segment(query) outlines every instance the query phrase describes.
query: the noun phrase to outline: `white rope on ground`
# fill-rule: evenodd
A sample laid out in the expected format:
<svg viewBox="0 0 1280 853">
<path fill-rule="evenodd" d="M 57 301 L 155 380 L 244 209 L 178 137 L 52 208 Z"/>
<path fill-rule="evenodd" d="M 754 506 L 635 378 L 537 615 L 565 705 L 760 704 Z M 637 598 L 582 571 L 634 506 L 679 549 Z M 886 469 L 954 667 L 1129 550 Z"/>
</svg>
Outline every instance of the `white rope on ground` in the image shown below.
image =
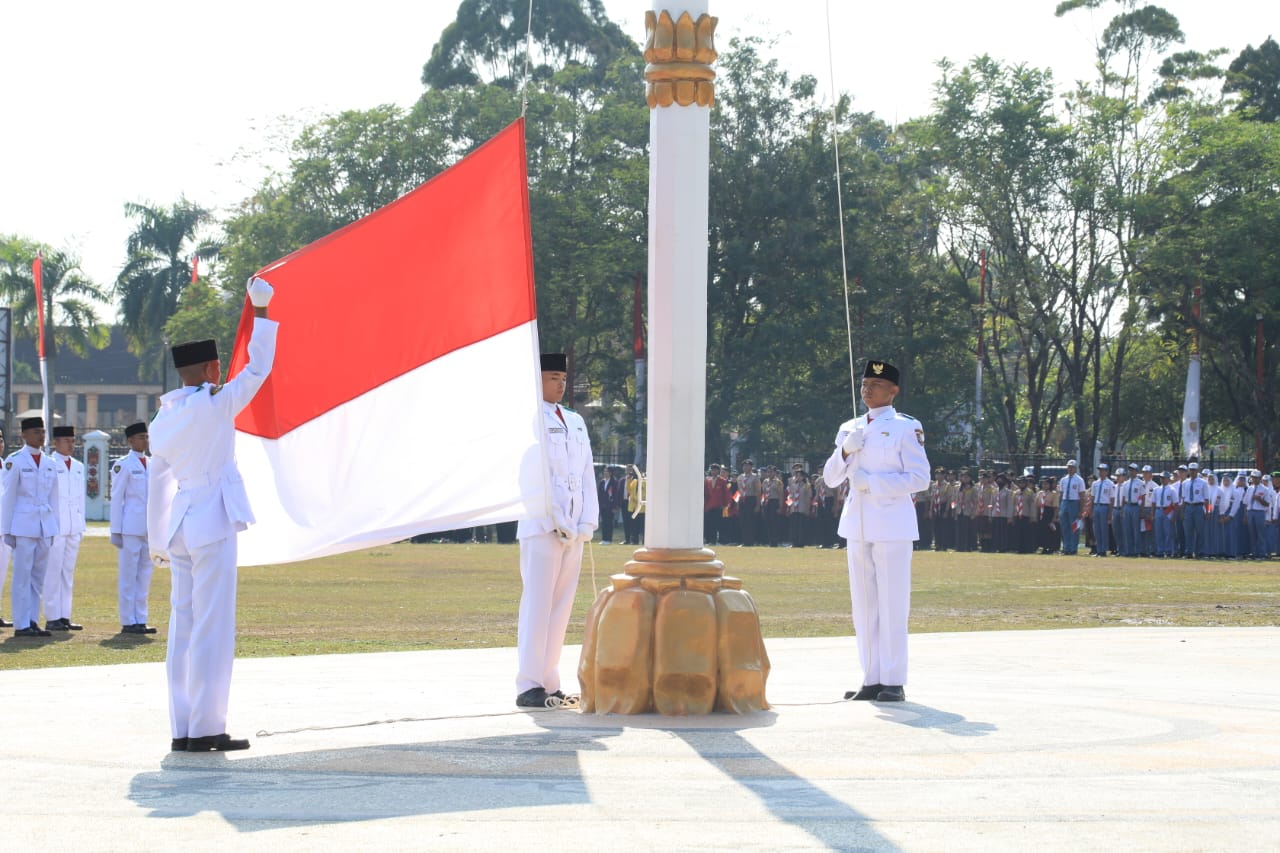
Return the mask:
<svg viewBox="0 0 1280 853">
<path fill-rule="evenodd" d="M 855 370 L 847 262 L 842 193 L 842 184 L 838 140 L 837 114 L 836 110 L 837 98 L 834 70 L 830 10 L 830 0 L 825 3 L 829 68 L 832 103 L 831 102 L 831 128 L 835 160 L 835 179 L 837 195 L 838 219 L 841 253 L 843 287 L 848 347 L 848 356 L 851 384 L 852 410 L 855 417 L 858 413 L 857 380 Z"/>
</svg>

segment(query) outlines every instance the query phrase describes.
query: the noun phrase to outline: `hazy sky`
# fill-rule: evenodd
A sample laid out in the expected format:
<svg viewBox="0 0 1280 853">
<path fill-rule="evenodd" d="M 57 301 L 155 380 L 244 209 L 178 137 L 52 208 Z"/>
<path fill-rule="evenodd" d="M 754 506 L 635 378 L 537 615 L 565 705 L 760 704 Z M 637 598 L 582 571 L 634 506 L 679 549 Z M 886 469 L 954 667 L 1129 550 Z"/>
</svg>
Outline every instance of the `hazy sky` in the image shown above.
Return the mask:
<svg viewBox="0 0 1280 853">
<path fill-rule="evenodd" d="M 125 200 L 170 204 L 182 196 L 223 213 L 247 194 L 271 168 L 282 166 L 288 138 L 304 123 L 328 112 L 392 102 L 408 106 L 421 93 L 420 71 L 436 38 L 457 12 L 457 0 L 367 0 L 346 4 L 293 0 L 221 0 L 217 3 L 129 0 L 118 3 L 50 0 L 38 3 L 6 2 L 0 14 L 0 116 L 0 234 L 19 234 L 80 253 L 87 274 L 108 287 L 122 266 L 129 225 L 121 210 Z M 1091 74 L 1094 38 L 1119 5 L 1054 18 L 1055 0 L 976 0 L 966 3 L 927 1 L 878 3 L 829 0 L 836 89 L 853 94 L 855 106 L 894 123 L 928 110 L 938 59 L 946 56 L 960 63 L 980 53 L 1054 69 L 1060 88 Z M 720 18 L 716 44 L 723 50 L 732 36 L 747 33 L 778 41 L 774 54 L 787 69 L 817 75 L 825 99 L 829 93 L 826 0 L 711 0 L 710 12 Z M 1233 56 L 1247 44 L 1257 45 L 1279 28 L 1280 16 L 1272 0 L 1168 0 L 1161 5 L 1179 17 L 1191 48 L 1227 47 Z M 608 12 L 641 44 L 650 0 L 604 0 Z"/>
</svg>

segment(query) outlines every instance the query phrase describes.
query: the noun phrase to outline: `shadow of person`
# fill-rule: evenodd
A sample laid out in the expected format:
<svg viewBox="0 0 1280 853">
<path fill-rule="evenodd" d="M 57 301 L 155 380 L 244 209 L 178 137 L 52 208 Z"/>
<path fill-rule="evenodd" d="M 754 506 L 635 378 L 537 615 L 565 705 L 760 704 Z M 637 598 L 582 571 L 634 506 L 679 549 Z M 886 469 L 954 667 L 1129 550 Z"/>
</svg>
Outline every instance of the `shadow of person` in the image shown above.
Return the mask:
<svg viewBox="0 0 1280 853">
<path fill-rule="evenodd" d="M 997 731 L 997 727 L 991 723 L 971 721 L 962 715 L 937 709 L 911 701 L 899 703 L 877 703 L 878 718 L 913 728 L 937 730 L 958 737 L 982 737 Z"/>
<path fill-rule="evenodd" d="M 137 634 L 121 632 L 99 641 L 98 645 L 103 648 L 118 649 L 128 649 L 151 644 L 160 637 L 159 633 L 150 635 L 144 634 Z"/>
<path fill-rule="evenodd" d="M 590 797 L 577 756 L 584 751 L 605 751 L 604 732 L 555 729 L 478 738 L 377 745 L 259 756 L 237 753 L 234 761 L 222 753 L 203 754 L 169 753 L 159 770 L 137 774 L 130 782 L 128 798 L 156 818 L 178 818 L 212 810 L 243 832 L 274 828 L 286 820 L 291 825 L 315 825 L 417 815 L 475 812 L 491 809 L 590 803 Z M 569 713 L 549 711 L 545 715 Z"/>
</svg>

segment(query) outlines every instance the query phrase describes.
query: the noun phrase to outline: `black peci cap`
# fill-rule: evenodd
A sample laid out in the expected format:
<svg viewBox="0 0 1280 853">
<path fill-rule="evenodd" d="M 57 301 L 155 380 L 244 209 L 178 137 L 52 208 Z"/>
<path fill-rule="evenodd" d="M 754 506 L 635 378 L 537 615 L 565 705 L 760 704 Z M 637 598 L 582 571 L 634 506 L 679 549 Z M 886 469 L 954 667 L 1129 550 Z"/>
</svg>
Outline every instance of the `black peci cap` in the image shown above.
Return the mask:
<svg viewBox="0 0 1280 853">
<path fill-rule="evenodd" d="M 124 433 L 126 439 L 140 434 L 143 435 L 148 435 L 148 428 L 146 422 L 137 422 L 126 427 Z"/>
<path fill-rule="evenodd" d="M 540 357 L 540 371 L 567 372 L 568 366 L 566 353 L 542 353 Z"/>
<path fill-rule="evenodd" d="M 891 382 L 895 385 L 899 385 L 900 374 L 898 369 L 894 366 L 885 361 L 868 360 L 864 368 L 863 378 L 868 378 L 883 379 Z"/>
<path fill-rule="evenodd" d="M 171 350 L 173 362 L 176 369 L 218 360 L 216 340 L 209 339 L 175 345 Z"/>
</svg>

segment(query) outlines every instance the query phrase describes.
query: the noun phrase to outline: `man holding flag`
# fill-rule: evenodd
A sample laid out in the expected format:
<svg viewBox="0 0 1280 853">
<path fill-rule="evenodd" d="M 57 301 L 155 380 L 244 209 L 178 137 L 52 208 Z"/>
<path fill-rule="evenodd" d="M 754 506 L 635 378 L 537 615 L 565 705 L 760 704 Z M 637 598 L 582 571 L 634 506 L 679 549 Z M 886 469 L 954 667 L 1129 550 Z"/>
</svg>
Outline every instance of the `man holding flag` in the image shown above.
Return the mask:
<svg viewBox="0 0 1280 853">
<path fill-rule="evenodd" d="M 174 346 L 171 355 L 185 387 L 166 393 L 149 431 L 152 456 L 148 508 L 148 543 L 155 559 L 171 561 L 172 585 L 167 661 L 173 751 L 204 752 L 248 749 L 248 740 L 232 739 L 225 731 L 234 648 L 237 566 L 237 533 L 255 521 L 234 454 L 235 416 L 251 401 L 268 377 L 273 363 L 278 325 L 266 315 L 274 288 L 258 277 L 247 285 L 254 316 L 248 364 L 224 386 L 215 384 L 222 374 L 215 340 L 204 340 Z"/>
</svg>

